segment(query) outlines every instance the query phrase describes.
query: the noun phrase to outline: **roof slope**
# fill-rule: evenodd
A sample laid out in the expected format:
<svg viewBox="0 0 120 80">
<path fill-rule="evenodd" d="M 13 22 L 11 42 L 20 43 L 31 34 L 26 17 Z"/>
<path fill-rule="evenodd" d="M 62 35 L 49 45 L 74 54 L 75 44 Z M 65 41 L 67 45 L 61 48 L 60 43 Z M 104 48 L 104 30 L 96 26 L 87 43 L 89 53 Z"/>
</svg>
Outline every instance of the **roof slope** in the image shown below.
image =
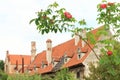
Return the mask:
<svg viewBox="0 0 120 80">
<path fill-rule="evenodd" d="M 82 41 L 81 39 L 76 47 L 75 45 L 75 41 L 76 40 L 73 39 L 69 40 L 56 46 L 52 48 L 52 58 L 57 59 L 58 63 L 59 61 L 59 59 L 65 55 L 68 57 L 70 57 L 70 60 L 62 66 L 64 67 L 68 67 L 76 65 L 81 63 L 86 59 L 89 54 L 90 54 L 91 50 L 88 46 L 89 45 L 84 45 L 86 46 L 82 47 Z M 46 51 L 44 51 L 38 54 L 37 55 L 33 63 L 31 64 L 35 64 L 38 65 L 39 64 L 40 66 L 43 61 L 47 62 L 46 61 Z M 52 71 L 53 68 L 51 64 L 47 66 L 44 68 L 39 67 L 41 68 L 39 68 L 39 72 L 40 74 L 45 73 Z M 77 52 L 79 47 L 81 51 L 82 52 L 86 52 L 84 56 L 79 59 L 77 57 Z M 95 29 L 91 31 L 93 34 L 97 34 L 95 33 L 97 32 L 99 28 Z M 92 48 L 95 46 L 91 44 L 90 45 L 90 41 L 88 41 L 88 43 L 91 47 Z M 98 37 L 94 36 L 96 37 L 96 40 L 98 40 Z"/>
<path fill-rule="evenodd" d="M 24 63 L 25 65 L 29 65 L 31 62 L 31 56 L 29 55 L 13 55 L 9 54 L 8 57 L 8 59 L 12 65 L 16 65 L 16 60 L 18 63 L 18 65 L 22 65 L 22 58 L 24 58 Z"/>
</svg>

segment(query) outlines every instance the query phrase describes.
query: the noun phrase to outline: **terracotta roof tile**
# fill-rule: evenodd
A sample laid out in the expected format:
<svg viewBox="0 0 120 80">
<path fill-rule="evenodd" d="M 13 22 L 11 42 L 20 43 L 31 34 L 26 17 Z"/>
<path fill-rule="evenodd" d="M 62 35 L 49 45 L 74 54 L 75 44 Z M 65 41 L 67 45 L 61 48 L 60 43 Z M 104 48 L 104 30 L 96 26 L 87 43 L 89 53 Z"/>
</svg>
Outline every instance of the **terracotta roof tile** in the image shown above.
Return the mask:
<svg viewBox="0 0 120 80">
<path fill-rule="evenodd" d="M 51 72 L 53 68 L 51 63 L 50 65 L 45 67 L 46 68 L 40 68 L 38 69 L 38 73 L 41 74 L 49 72 Z"/>
<path fill-rule="evenodd" d="M 81 63 L 86 59 L 89 54 L 90 54 L 91 50 L 90 48 L 86 47 L 87 48 L 88 48 L 87 54 L 86 52 L 85 55 L 80 59 L 78 59 L 77 54 L 76 52 L 74 55 L 70 60 L 71 61 L 68 61 L 65 65 L 64 63 L 63 67 L 70 67 Z M 92 44 L 91 47 L 93 47 Z"/>
<path fill-rule="evenodd" d="M 77 53 L 73 54 L 75 55 L 69 60 L 71 61 L 68 61 L 65 65 L 64 63 L 63 67 L 70 67 L 81 63 L 86 59 L 89 54 L 90 54 L 91 50 L 88 46 L 89 45 L 85 45 L 82 49 L 81 47 L 81 52 L 86 52 L 84 56 L 80 59 L 77 58 Z M 97 29 L 95 29 L 91 31 L 93 34 L 97 34 L 96 33 L 99 28 Z M 92 48 L 95 46 L 92 44 L 90 44 L 89 40 L 88 43 L 91 47 Z M 96 37 L 96 39 L 97 41 L 98 37 Z M 82 47 L 80 45 L 77 46 Z M 80 41 L 79 43 L 81 43 Z"/>
<path fill-rule="evenodd" d="M 53 59 L 55 62 L 59 62 L 60 60 L 60 58 L 58 57 L 53 57 Z"/>
<path fill-rule="evenodd" d="M 91 50 L 86 44 L 82 49 L 82 41 L 81 39 L 76 47 L 75 44 L 75 40 L 74 39 L 70 39 L 72 40 L 67 41 L 56 46 L 52 48 L 52 58 L 57 61 L 59 61 L 62 56 L 66 54 L 67 56 L 71 58 L 67 63 L 62 66 L 64 67 L 68 67 L 76 65 L 82 63 L 87 57 L 90 53 L 91 51 Z M 39 53 L 36 57 L 33 63 L 31 64 L 38 64 L 43 62 L 41 61 L 46 61 L 46 51 L 42 51 L 44 52 Z M 53 68 L 52 65 L 48 65 L 50 66 L 46 66 L 45 68 L 39 68 L 38 72 L 41 73 L 39 74 L 46 73 L 52 71 Z M 77 52 L 78 48 L 80 48 L 82 53 L 83 52 L 86 54 L 80 59 L 78 59 L 77 56 Z M 97 29 L 90 31 L 94 34 L 96 34 L 96 33 L 98 29 L 97 27 Z M 93 49 L 94 45 L 91 45 L 89 41 L 88 42 Z M 98 38 L 97 36 L 96 41 Z"/>
<path fill-rule="evenodd" d="M 66 51 L 66 56 L 72 58 L 75 52 L 75 51 L 68 50 L 70 51 Z"/>
<path fill-rule="evenodd" d="M 39 68 L 41 67 L 41 64 L 36 64 L 36 67 Z"/>
<path fill-rule="evenodd" d="M 53 57 L 57 56 L 62 57 L 65 53 L 71 55 L 67 52 L 74 51 L 75 47 L 73 47 L 74 45 L 74 39 L 72 39 L 68 41 L 54 47 L 53 48 L 52 56 L 55 56 Z M 72 52 L 71 54 L 73 54 Z"/>
<path fill-rule="evenodd" d="M 42 52 L 37 54 L 33 62 L 28 66 L 30 68 L 28 69 L 33 69 L 34 65 L 37 67 L 41 67 L 41 65 L 42 63 L 47 64 L 46 57 L 46 51 L 44 51 Z"/>
<path fill-rule="evenodd" d="M 49 63 L 45 60 L 43 61 L 42 62 L 42 63 L 47 65 Z"/>
<path fill-rule="evenodd" d="M 46 51 L 44 51 L 42 52 L 37 54 L 35 58 L 35 59 L 32 64 L 41 64 L 42 62 L 46 62 Z"/>
<path fill-rule="evenodd" d="M 12 63 L 10 64 L 16 64 L 16 61 L 18 61 L 18 65 L 21 65 L 22 63 L 22 58 L 24 58 L 24 63 L 25 65 L 29 65 L 31 62 L 31 56 L 29 55 L 13 55 L 9 54 L 8 56 L 8 60 Z"/>
</svg>

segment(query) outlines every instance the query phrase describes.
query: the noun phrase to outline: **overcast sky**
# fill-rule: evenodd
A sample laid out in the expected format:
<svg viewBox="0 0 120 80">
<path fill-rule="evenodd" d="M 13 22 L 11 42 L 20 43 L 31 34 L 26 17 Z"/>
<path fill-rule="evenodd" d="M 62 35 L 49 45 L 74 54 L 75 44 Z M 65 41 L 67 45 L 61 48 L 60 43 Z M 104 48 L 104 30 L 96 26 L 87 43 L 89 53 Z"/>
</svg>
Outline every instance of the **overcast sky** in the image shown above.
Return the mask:
<svg viewBox="0 0 120 80">
<path fill-rule="evenodd" d="M 36 12 L 37 12 L 47 7 L 47 6 L 55 1 L 62 7 L 66 8 L 67 11 L 71 12 L 72 15 L 77 19 L 82 19 L 84 18 L 86 20 L 88 28 L 89 27 L 98 27 L 98 25 L 96 19 L 97 13 L 97 9 L 96 7 L 99 2 L 101 2 L 101 0 L 0 0 L 0 59 L 5 59 L 6 51 L 9 50 L 10 54 L 23 54 L 30 55 L 31 43 L 31 41 L 36 41 L 37 53 L 42 51 L 46 49 L 46 41 L 47 39 L 51 39 L 53 44 L 53 46 L 57 45 L 72 38 L 70 33 L 63 33 L 53 34 L 53 33 L 42 35 L 36 30 L 36 26 L 33 24 L 29 24 L 29 21 L 34 18 L 36 17 L 35 11 Z M 120 0 L 109 0 L 112 1 L 117 2 Z"/>
</svg>

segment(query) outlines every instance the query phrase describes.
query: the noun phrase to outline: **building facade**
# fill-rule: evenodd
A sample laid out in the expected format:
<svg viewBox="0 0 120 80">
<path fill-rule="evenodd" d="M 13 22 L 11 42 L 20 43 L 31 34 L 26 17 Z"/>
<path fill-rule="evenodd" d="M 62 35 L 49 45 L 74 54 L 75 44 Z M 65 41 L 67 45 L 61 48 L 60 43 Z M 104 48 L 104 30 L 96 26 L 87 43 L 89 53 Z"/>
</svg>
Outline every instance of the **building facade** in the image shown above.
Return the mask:
<svg viewBox="0 0 120 80">
<path fill-rule="evenodd" d="M 69 70 L 75 74 L 75 77 L 81 80 L 83 79 L 83 76 L 88 76 L 89 72 L 88 64 L 91 62 L 94 63 L 98 60 L 93 51 L 97 52 L 98 57 L 100 55 L 100 51 L 99 51 L 102 46 L 99 44 L 92 45 L 88 39 L 87 43 L 80 39 L 79 35 L 75 34 L 74 38 L 58 45 L 54 47 L 52 47 L 52 40 L 48 39 L 46 42 L 46 50 L 45 50 L 42 52 L 36 54 L 36 44 L 35 42 L 31 42 L 31 55 L 13 55 L 9 54 L 9 52 L 6 53 L 5 66 L 5 72 L 10 73 L 21 73 L 28 72 L 29 74 L 33 74 L 35 73 L 43 75 L 47 74 L 51 74 L 64 68 L 69 68 Z M 96 34 L 99 28 L 95 29 L 90 32 L 93 33 L 96 38 L 96 40 L 99 40 L 103 38 L 99 37 L 96 37 L 95 33 Z M 101 46 L 97 49 L 94 49 L 94 46 L 97 45 Z M 82 34 L 82 35 L 86 35 L 86 34 L 85 30 Z"/>
<path fill-rule="evenodd" d="M 31 55 L 18 55 L 9 53 L 9 51 L 6 51 L 6 55 L 5 59 L 4 70 L 5 72 L 11 74 L 15 73 L 24 72 L 24 68 L 25 68 L 29 65 L 31 64 L 35 57 L 36 53 L 36 44 L 33 40 L 31 43 Z"/>
</svg>

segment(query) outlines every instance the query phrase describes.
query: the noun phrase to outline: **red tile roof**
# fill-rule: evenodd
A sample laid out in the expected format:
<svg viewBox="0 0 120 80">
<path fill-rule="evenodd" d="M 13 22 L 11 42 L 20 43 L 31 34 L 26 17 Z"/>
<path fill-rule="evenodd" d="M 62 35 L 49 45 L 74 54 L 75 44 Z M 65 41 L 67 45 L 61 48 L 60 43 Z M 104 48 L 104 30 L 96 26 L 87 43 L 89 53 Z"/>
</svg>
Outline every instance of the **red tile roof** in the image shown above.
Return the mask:
<svg viewBox="0 0 120 80">
<path fill-rule="evenodd" d="M 63 65 L 63 67 L 70 67 L 81 63 L 86 59 L 89 54 L 90 54 L 91 50 L 88 46 L 84 47 L 88 49 L 87 53 L 82 53 L 85 54 L 81 59 L 80 58 L 79 60 L 77 55 L 78 53 L 75 53 L 73 57 L 72 57 L 70 61 Z M 92 44 L 91 47 L 93 48 Z"/>
<path fill-rule="evenodd" d="M 45 67 L 46 68 L 40 68 L 38 69 L 38 73 L 41 74 L 51 72 L 53 68 L 51 63 L 50 65 Z"/>
<path fill-rule="evenodd" d="M 67 41 L 56 46 L 52 48 L 52 58 L 55 59 L 53 60 L 58 62 L 61 60 L 59 59 L 63 57 L 61 56 L 67 55 L 67 57 L 71 58 L 67 63 L 62 66 L 64 67 L 68 67 L 76 65 L 81 63 L 86 59 L 89 54 L 90 54 L 91 50 L 88 46 L 88 45 L 85 45 L 82 49 L 82 41 L 81 39 L 76 47 L 75 45 L 75 41 L 76 40 L 72 39 L 68 41 Z M 37 64 L 35 65 L 40 64 L 43 62 L 41 61 L 46 61 L 46 51 L 44 51 L 38 54 L 37 55 L 35 58 L 34 62 L 31 64 Z M 39 74 L 46 73 L 52 71 L 53 67 L 52 68 L 52 64 L 49 65 L 44 68 L 39 68 L 38 72 L 41 73 Z M 83 51 L 85 55 L 80 59 L 77 58 L 77 51 L 79 47 L 82 53 Z M 97 29 L 90 31 L 94 34 L 96 34 L 96 33 L 98 29 Z M 95 46 L 89 43 L 91 42 L 88 41 L 89 45 L 90 44 L 91 48 L 93 48 Z M 98 38 L 97 36 L 96 41 Z M 50 41 L 50 40 L 51 39 L 47 40 Z"/>
<path fill-rule="evenodd" d="M 48 64 L 46 60 L 46 51 L 44 51 L 42 52 L 37 54 L 33 62 L 29 65 L 28 64 L 28 69 L 30 69 L 30 70 L 34 68 L 35 65 L 37 68 L 41 68 L 42 63 L 47 64 Z"/>
<path fill-rule="evenodd" d="M 24 58 L 24 63 L 25 65 L 29 65 L 31 62 L 31 56 L 29 55 L 14 55 L 8 54 L 8 59 L 11 63 L 12 65 L 16 65 L 16 61 L 18 61 L 18 65 L 21 65 L 22 63 L 22 58 Z"/>
<path fill-rule="evenodd" d="M 60 58 L 58 57 L 52 57 L 55 62 L 59 62 L 60 60 Z"/>
<path fill-rule="evenodd" d="M 44 51 L 42 52 L 37 54 L 35 58 L 35 59 L 32 64 L 41 64 L 43 62 L 46 64 L 47 63 L 46 58 L 46 51 Z"/>
<path fill-rule="evenodd" d="M 56 46 L 52 48 L 52 57 L 57 57 L 61 58 L 64 54 L 67 54 L 69 56 L 73 54 L 74 52 L 74 49 L 77 47 L 73 44 L 75 44 L 74 41 L 74 39 L 72 39 L 68 41 Z M 71 52 L 72 50 L 73 52 Z M 74 46 L 74 47 L 73 48 L 73 46 Z M 70 52 L 72 53 L 69 53 Z"/>
</svg>

